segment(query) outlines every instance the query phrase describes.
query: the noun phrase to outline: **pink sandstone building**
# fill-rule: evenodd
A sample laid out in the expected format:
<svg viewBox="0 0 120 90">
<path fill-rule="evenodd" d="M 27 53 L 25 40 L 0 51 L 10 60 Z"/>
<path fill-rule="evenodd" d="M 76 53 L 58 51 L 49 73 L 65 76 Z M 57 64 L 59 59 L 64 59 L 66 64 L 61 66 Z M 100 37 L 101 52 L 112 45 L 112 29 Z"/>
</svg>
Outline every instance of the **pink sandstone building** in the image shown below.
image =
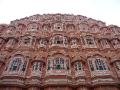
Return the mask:
<svg viewBox="0 0 120 90">
<path fill-rule="evenodd" d="M 41 15 L 37 14 L 32 16 L 23 18 L 18 20 L 11 21 L 10 25 L 4 24 L 0 24 L 0 90 L 120 90 L 120 27 L 113 25 L 107 26 L 104 22 L 96 20 L 83 16 L 79 15 L 59 14 L 47 14 Z"/>
</svg>

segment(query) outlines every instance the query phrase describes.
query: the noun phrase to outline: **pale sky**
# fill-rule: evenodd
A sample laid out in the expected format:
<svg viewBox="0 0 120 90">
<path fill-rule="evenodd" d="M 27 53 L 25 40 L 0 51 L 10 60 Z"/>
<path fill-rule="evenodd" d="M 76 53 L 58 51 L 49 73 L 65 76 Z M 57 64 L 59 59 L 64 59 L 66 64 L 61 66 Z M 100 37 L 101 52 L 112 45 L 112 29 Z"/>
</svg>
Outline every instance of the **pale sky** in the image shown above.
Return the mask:
<svg viewBox="0 0 120 90">
<path fill-rule="evenodd" d="M 0 23 L 5 23 L 9 24 L 9 22 L 14 20 L 17 19 L 24 18 L 24 17 L 33 15 L 38 14 L 53 14 L 57 13 L 66 14 L 70 14 L 81 15 L 89 17 L 95 19 L 100 20 L 107 23 L 108 24 L 112 24 L 120 26 L 120 0 L 0 0 Z"/>
</svg>

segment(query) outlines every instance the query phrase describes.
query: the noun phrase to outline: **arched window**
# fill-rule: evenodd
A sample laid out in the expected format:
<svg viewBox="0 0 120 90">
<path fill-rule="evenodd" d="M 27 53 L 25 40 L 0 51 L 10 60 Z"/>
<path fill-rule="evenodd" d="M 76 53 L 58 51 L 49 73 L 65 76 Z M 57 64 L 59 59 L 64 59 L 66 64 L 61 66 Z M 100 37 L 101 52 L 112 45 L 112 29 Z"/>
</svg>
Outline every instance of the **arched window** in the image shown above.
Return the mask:
<svg viewBox="0 0 120 90">
<path fill-rule="evenodd" d="M 16 71 L 20 69 L 20 65 L 22 64 L 21 59 L 22 58 L 15 58 L 15 61 L 14 59 L 11 65 L 10 70 L 11 71 Z"/>
<path fill-rule="evenodd" d="M 110 69 L 109 68 L 107 61 L 107 59 L 100 56 L 94 56 L 90 58 L 89 57 L 88 61 L 91 74 L 91 77 L 101 76 L 112 75 L 112 73 Z"/>
<path fill-rule="evenodd" d="M 46 75 L 69 75 L 71 72 L 72 71 L 68 68 L 70 68 L 69 59 L 65 57 L 58 56 L 56 57 L 55 55 L 54 57 L 50 57 L 47 62 L 47 68 Z"/>
<path fill-rule="evenodd" d="M 8 66 L 8 68 L 7 66 L 5 70 L 9 73 L 7 74 L 23 74 L 26 69 L 27 63 L 27 61 L 25 61 L 23 56 L 19 55 L 14 56 L 13 59 L 12 57 L 10 62 Z"/>
<path fill-rule="evenodd" d="M 11 65 L 9 69 L 11 71 L 19 71 L 21 67 L 23 58 L 21 57 L 14 57 L 11 63 Z"/>
</svg>

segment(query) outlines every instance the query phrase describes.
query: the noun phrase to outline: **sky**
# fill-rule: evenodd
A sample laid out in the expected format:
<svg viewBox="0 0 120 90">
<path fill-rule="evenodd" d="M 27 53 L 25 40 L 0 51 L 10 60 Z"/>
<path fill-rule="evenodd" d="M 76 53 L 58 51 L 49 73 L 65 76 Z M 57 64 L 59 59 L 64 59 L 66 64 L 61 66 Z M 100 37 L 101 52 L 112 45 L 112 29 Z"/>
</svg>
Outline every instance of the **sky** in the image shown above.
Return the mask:
<svg viewBox="0 0 120 90">
<path fill-rule="evenodd" d="M 54 13 L 68 14 L 81 15 L 89 17 L 98 20 L 102 20 L 100 21 L 106 22 L 107 25 L 109 25 L 111 24 L 120 26 L 120 0 L 0 0 L 0 21 L 1 25 L 3 23 L 9 24 L 11 20 L 12 21 L 16 19 L 24 18 L 24 17 L 33 15 L 38 14 L 56 14 Z"/>
</svg>

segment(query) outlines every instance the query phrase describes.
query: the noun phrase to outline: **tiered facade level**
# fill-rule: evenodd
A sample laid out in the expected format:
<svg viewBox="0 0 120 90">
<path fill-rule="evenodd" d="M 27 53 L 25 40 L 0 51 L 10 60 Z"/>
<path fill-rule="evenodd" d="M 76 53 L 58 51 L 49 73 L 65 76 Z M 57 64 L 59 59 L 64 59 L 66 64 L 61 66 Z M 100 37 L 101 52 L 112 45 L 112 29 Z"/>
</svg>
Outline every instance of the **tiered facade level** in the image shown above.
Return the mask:
<svg viewBox="0 0 120 90">
<path fill-rule="evenodd" d="M 23 18 L 19 20 L 12 21 L 9 25 L 3 24 L 0 25 L 0 90 L 120 90 L 120 27 L 113 25 L 106 26 L 104 22 L 96 20 L 79 15 L 57 14 L 47 14 L 41 15 L 37 14 L 32 16 Z"/>
</svg>

